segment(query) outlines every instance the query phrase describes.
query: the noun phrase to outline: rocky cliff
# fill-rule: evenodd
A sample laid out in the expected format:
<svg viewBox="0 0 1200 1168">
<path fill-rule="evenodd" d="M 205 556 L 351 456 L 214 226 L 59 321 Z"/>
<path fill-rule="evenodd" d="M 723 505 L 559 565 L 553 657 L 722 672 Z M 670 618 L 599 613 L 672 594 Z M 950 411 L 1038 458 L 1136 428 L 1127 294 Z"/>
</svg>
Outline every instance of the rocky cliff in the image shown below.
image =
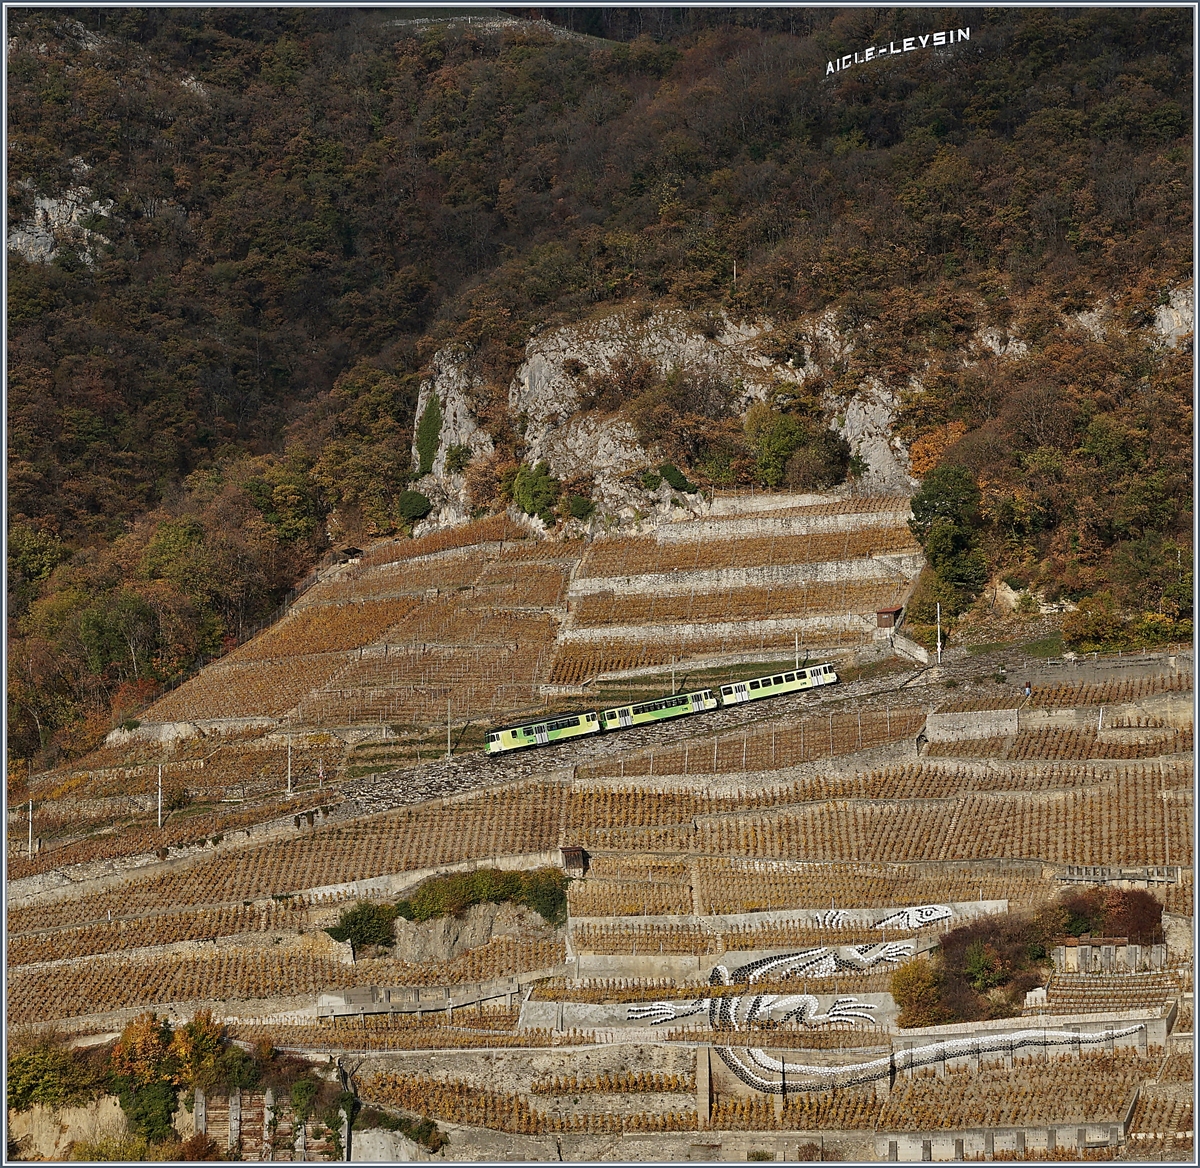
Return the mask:
<svg viewBox="0 0 1200 1168">
<path fill-rule="evenodd" d="M 640 444 L 635 429 L 622 413 L 586 407 L 584 392 L 591 377 L 615 374 L 632 363 L 651 363 L 663 377 L 682 370 L 726 386 L 731 407 L 741 417 L 753 403 L 771 400 L 779 392 L 795 391 L 823 371 L 822 360 L 836 361 L 850 343 L 836 330 L 831 314 L 810 322 L 800 361 L 772 356 L 773 322 L 736 322 L 724 315 L 702 319 L 678 309 L 657 309 L 633 304 L 595 318 L 533 332 L 507 391 L 508 411 L 525 443 L 524 460 L 531 464 L 544 461 L 558 479 L 592 477 L 597 526 L 652 525 L 704 511 L 704 498 L 672 490 L 667 484 L 645 489 L 636 476 L 656 464 L 657 452 Z M 422 418 L 433 394 L 438 397 L 442 421 L 432 471 L 415 485 L 436 503 L 424 529 L 466 521 L 470 514 L 465 475 L 447 470 L 447 452 L 454 447 L 468 447 L 472 457 L 493 453 L 493 439 L 478 419 L 475 404 L 483 384 L 470 351 L 454 346 L 437 351 L 420 391 L 415 417 Z M 833 424 L 867 466 L 859 484 L 871 493 L 905 494 L 913 488 L 906 451 L 891 433 L 895 398 L 878 383 L 867 383 L 849 403 L 824 402 Z M 420 467 L 420 455 L 414 440 L 413 466 Z"/>
</svg>

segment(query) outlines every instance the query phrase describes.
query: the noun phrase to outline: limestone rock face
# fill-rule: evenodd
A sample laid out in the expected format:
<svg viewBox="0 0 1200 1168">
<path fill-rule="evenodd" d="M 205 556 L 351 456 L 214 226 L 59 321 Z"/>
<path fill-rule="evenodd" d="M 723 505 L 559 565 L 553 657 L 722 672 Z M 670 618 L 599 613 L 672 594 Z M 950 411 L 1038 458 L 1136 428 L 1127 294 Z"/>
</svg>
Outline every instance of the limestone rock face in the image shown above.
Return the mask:
<svg viewBox="0 0 1200 1168">
<path fill-rule="evenodd" d="M 415 963 L 450 960 L 466 951 L 487 944 L 492 938 L 508 935 L 529 938 L 551 937 L 556 933 L 539 915 L 526 907 L 510 903 L 474 905 L 460 917 L 450 916 L 424 922 L 413 922 L 397 919 L 394 928 L 396 940 L 393 955 L 398 960 Z"/>
<path fill-rule="evenodd" d="M 1157 310 L 1154 325 L 1156 331 L 1171 348 L 1177 346 L 1182 339 L 1194 331 L 1194 285 L 1174 289 L 1170 292 L 1168 304 L 1160 306 Z"/>
<path fill-rule="evenodd" d="M 467 446 L 474 457 L 490 455 L 494 449 L 492 438 L 480 425 L 471 408 L 471 397 L 481 384 L 480 379 L 471 371 L 468 353 L 460 347 L 450 346 L 437 352 L 432 361 L 431 376 L 421 383 L 415 418 L 418 425 L 432 396 L 437 395 L 442 417 L 437 450 L 430 474 L 422 477 L 415 485 L 415 489 L 426 495 L 433 504 L 433 510 L 413 533 L 419 535 L 438 528 L 458 525 L 468 521 L 470 512 L 463 474 L 448 472 L 446 465 L 448 450 L 455 446 Z M 415 426 L 412 452 L 413 468 L 420 469 Z"/>
<path fill-rule="evenodd" d="M 423 381 L 420 386 L 416 414 L 417 423 L 421 419 L 432 395 L 436 393 L 440 404 L 442 419 L 437 452 L 432 465 L 432 474 L 439 478 L 447 478 L 446 457 L 450 446 L 468 446 L 476 454 L 490 454 L 494 448 L 491 436 L 479 424 L 471 409 L 471 397 L 481 384 L 480 379 L 470 371 L 469 354 L 458 346 L 451 346 L 438 351 L 432 359 L 431 377 Z M 420 460 L 415 433 L 412 451 L 413 469 L 419 469 Z"/>
<path fill-rule="evenodd" d="M 609 372 L 619 360 L 650 361 L 665 375 L 675 368 L 708 372 L 730 385 L 741 385 L 741 408 L 766 396 L 775 381 L 801 381 L 804 375 L 763 355 L 757 344 L 767 325 L 737 325 L 722 316 L 701 326 L 688 314 L 679 310 L 639 311 L 635 305 L 594 320 L 575 323 L 534 335 L 527 346 L 527 359 L 518 370 L 509 390 L 509 410 L 524 421 L 531 460 L 547 459 L 556 473 L 570 473 L 553 462 L 554 455 L 567 451 L 579 459 L 589 447 L 614 462 L 615 446 L 623 446 L 626 461 L 647 460 L 627 427 L 618 434 L 599 425 L 564 442 L 554 431 L 571 424 L 585 375 Z"/>
<path fill-rule="evenodd" d="M 1019 358 L 1026 355 L 1028 351 L 1028 346 L 1025 341 L 1018 338 L 1014 333 L 996 328 L 986 328 L 977 333 L 977 339 L 982 346 L 996 356 L 1010 358 Z"/>
<path fill-rule="evenodd" d="M 128 1134 L 128 1126 L 118 1098 L 107 1094 L 81 1106 L 52 1109 L 40 1103 L 23 1112 L 9 1111 L 9 1137 L 18 1147 L 21 1159 L 61 1161 L 67 1159 L 69 1146 L 76 1141 L 94 1142 L 104 1138 L 118 1139 Z"/>
<path fill-rule="evenodd" d="M 882 493 L 908 494 L 915 488 L 916 480 L 908 474 L 909 461 L 907 453 L 892 432 L 896 402 L 895 396 L 876 382 L 862 387 L 835 424 L 850 445 L 852 453 L 862 458 L 868 466 L 862 481 L 867 488 Z"/>
<path fill-rule="evenodd" d="M 651 492 L 642 488 L 639 472 L 653 467 L 656 453 L 643 448 L 631 423 L 623 416 L 588 407 L 586 392 L 591 377 L 619 373 L 623 363 L 649 362 L 664 376 L 677 369 L 702 382 L 707 377 L 720 384 L 734 409 L 743 413 L 752 405 L 822 373 L 824 367 L 849 355 L 856 343 L 829 311 L 789 326 L 786 345 L 780 344 L 773 321 L 735 322 L 723 314 L 702 316 L 674 308 L 658 308 L 633 302 L 593 318 L 534 330 L 506 395 L 510 419 L 527 444 L 523 457 L 530 465 L 545 461 L 557 478 L 592 477 L 596 512 L 588 522 L 569 522 L 568 529 L 645 529 L 706 513 L 709 504 L 701 494 L 684 495 L 664 485 Z M 468 350 L 449 345 L 434 356 L 429 377 L 422 383 L 417 408 L 418 423 L 432 395 L 437 394 L 443 419 L 432 471 L 415 485 L 433 501 L 434 509 L 414 534 L 465 522 L 470 514 L 464 475 L 447 471 L 446 458 L 450 446 L 467 446 L 475 458 L 493 453 L 493 439 L 472 409 L 485 387 Z M 870 491 L 903 494 L 914 488 L 907 451 L 892 432 L 898 400 L 872 377 L 863 382 L 848 404 L 830 399 L 825 406 L 837 416 L 834 425 L 866 467 L 860 483 Z M 1010 361 L 1027 354 L 1027 344 L 1011 332 L 990 327 L 976 334 L 978 349 Z M 1173 292 L 1171 305 L 1160 310 L 1162 335 L 1181 336 L 1191 329 L 1191 294 L 1189 289 Z M 1079 323 L 1093 332 L 1104 325 L 1098 314 Z M 414 438 L 413 464 L 420 462 Z"/>
<path fill-rule="evenodd" d="M 94 249 L 107 244 L 109 240 L 99 232 L 85 226 L 92 216 L 108 214 L 112 207 L 112 200 L 94 200 L 91 190 L 84 186 L 69 187 L 57 196 L 35 195 L 32 215 L 11 227 L 6 246 L 31 263 L 49 264 L 62 247 L 74 246 L 83 262 L 90 266 L 94 264 Z"/>
</svg>

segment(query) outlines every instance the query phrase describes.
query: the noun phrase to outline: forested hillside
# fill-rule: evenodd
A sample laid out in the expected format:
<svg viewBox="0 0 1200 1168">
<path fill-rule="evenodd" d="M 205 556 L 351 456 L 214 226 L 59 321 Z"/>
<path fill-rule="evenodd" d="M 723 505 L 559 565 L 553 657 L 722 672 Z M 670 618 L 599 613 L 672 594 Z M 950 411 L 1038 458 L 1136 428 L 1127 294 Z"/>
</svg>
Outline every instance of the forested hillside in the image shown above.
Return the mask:
<svg viewBox="0 0 1200 1168">
<path fill-rule="evenodd" d="M 532 329 L 631 301 L 684 308 L 698 320 L 769 320 L 773 357 L 805 361 L 802 324 L 822 314 L 847 342 L 796 395 L 771 402 L 772 427 L 816 436 L 870 378 L 900 396 L 899 426 L 918 477 L 936 473 L 922 534 L 941 595 L 961 608 L 993 572 L 1084 602 L 1073 635 L 1090 645 L 1190 635 L 1191 571 L 1191 345 L 1165 345 L 1155 316 L 1191 278 L 1192 14 L 1186 9 L 699 10 L 673 22 L 652 10 L 614 10 L 600 23 L 562 14 L 561 24 L 415 20 L 400 10 L 92 9 L 9 12 L 9 760 L 81 752 L 197 658 L 221 653 L 270 612 L 327 548 L 326 517 L 334 507 L 368 506 L 376 532 L 404 529 L 418 385 L 437 349 L 463 343 L 482 380 L 476 413 L 511 466 L 525 451 L 506 391 Z M 720 392 L 698 416 L 696 385 L 636 372 L 594 389 L 593 406 L 647 418 L 647 445 L 688 434 L 684 448 L 657 447 L 697 483 L 769 482 L 759 430 L 745 427 Z M 888 39 L 970 25 L 970 41 L 825 75 L 827 60 Z M 503 506 L 514 478 L 499 474 L 479 506 Z"/>
</svg>

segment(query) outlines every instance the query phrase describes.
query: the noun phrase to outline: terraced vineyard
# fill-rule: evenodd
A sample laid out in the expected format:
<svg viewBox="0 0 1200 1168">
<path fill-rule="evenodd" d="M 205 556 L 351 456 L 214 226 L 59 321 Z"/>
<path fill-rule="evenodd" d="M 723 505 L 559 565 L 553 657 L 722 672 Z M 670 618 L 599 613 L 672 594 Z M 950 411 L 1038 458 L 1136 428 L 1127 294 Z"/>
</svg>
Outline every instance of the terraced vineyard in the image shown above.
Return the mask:
<svg viewBox="0 0 1200 1168">
<path fill-rule="evenodd" d="M 325 1059 L 351 1050 L 374 1061 L 355 1084 L 363 1101 L 501 1133 L 575 1139 L 673 1133 L 919 1132 L 1020 1124 L 1110 1122 L 1143 1086 L 1132 1131 L 1147 1149 L 1180 1149 L 1191 1116 L 1167 1096 L 1191 1074 L 1172 1050 L 1127 1051 L 900 1076 L 888 1097 L 858 1087 L 769 1098 L 715 1063 L 705 1101 L 694 1052 L 731 1041 L 702 998 L 805 999 L 805 1017 L 747 1021 L 738 1037 L 810 1066 L 880 1059 L 902 1039 L 890 993 L 894 964 L 935 945 L 953 917 L 1039 909 L 1062 890 L 1066 865 L 1153 867 L 1150 889 L 1173 913 L 1193 912 L 1191 672 L 1166 668 L 1110 677 L 1094 662 L 1086 682 L 1052 675 L 1026 701 L 1013 671 L 961 664 L 953 696 L 915 665 L 878 665 L 872 609 L 902 599 L 906 585 L 894 566 L 913 551 L 908 531 L 880 501 L 844 500 L 763 520 L 844 524 L 849 530 L 746 536 L 746 515 L 705 519 L 707 533 L 731 518 L 729 538 L 638 537 L 577 544 L 528 539 L 524 528 L 501 516 L 421 540 L 383 544 L 310 589 L 288 618 L 154 704 L 144 717 L 187 721 L 198 732 L 166 741 L 133 733 L 30 783 L 39 851 L 8 860 L 15 890 L 8 912 L 9 1016 L 14 1022 L 100 1030 L 140 1010 L 227 1009 L 233 1034 Z M 686 687 L 746 676 L 795 651 L 795 633 L 738 633 L 739 622 L 850 616 L 860 628 L 807 628 L 802 647 L 815 657 L 861 648 L 860 662 L 838 658 L 839 686 L 493 760 L 477 749 L 493 721 L 661 692 L 673 663 Z M 394 901 L 427 873 L 559 863 L 562 848 L 583 848 L 584 874 L 568 884 L 566 930 L 491 909 L 398 926 L 393 947 L 340 949 L 322 931 L 352 904 Z M 1174 952 L 1165 971 L 1047 976 L 1046 1001 L 1027 1016 L 1174 1010 L 1192 979 Z M 418 1016 L 379 1014 L 323 1022 L 293 1014 L 323 992 L 423 985 L 434 999 L 499 978 L 522 978 L 491 1003 Z M 815 954 L 807 974 L 770 965 L 752 987 L 728 973 L 766 954 Z M 929 744 L 921 734 L 931 709 L 967 718 L 968 737 Z M 733 590 L 720 571 L 789 569 L 787 581 Z M 1020 733 L 996 735 L 986 715 L 1020 707 Z M 417 1059 L 453 1057 L 472 1073 L 426 1074 Z M 847 1020 L 833 1006 L 849 996 L 880 1010 Z M 853 569 L 845 580 L 795 572 L 835 561 Z M 512 1060 L 495 1078 L 476 1077 L 474 1058 Z M 638 576 L 676 573 L 667 589 L 639 591 Z M 164 825 L 156 826 L 159 764 L 168 796 Z M 96 885 L 53 884 L 65 866 Z M 578 698 L 543 690 L 548 683 L 584 687 Z M 641 637 L 636 630 L 687 625 L 687 632 Z M 599 673 L 658 672 L 594 685 Z M 10 817 L 10 842 L 22 839 L 29 822 Z M 451 758 L 445 755 L 446 699 L 451 699 Z"/>
</svg>

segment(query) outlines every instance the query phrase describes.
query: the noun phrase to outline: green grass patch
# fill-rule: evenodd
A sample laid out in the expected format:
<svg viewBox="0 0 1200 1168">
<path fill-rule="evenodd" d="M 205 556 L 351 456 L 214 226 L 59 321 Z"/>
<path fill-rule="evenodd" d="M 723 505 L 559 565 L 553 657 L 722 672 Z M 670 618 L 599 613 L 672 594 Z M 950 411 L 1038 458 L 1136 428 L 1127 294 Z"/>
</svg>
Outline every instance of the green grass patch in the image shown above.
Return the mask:
<svg viewBox="0 0 1200 1168">
<path fill-rule="evenodd" d="M 1021 646 L 1023 652 L 1032 657 L 1041 658 L 1051 658 L 1061 656 L 1064 647 L 1061 632 L 1056 632 L 1047 637 L 1029 642 Z"/>
<path fill-rule="evenodd" d="M 973 655 L 982 655 L 1008 648 L 1014 643 L 1010 641 L 1000 641 L 983 644 L 973 645 L 967 646 L 968 652 Z"/>
<path fill-rule="evenodd" d="M 424 921 L 451 915 L 458 916 L 476 904 L 510 901 L 530 907 L 552 925 L 565 924 L 567 910 L 566 893 L 568 878 L 556 868 L 543 868 L 530 872 L 506 872 L 495 869 L 484 869 L 435 878 L 423 883 L 409 899 L 398 901 L 395 907 L 397 914 L 409 920 Z"/>
</svg>

